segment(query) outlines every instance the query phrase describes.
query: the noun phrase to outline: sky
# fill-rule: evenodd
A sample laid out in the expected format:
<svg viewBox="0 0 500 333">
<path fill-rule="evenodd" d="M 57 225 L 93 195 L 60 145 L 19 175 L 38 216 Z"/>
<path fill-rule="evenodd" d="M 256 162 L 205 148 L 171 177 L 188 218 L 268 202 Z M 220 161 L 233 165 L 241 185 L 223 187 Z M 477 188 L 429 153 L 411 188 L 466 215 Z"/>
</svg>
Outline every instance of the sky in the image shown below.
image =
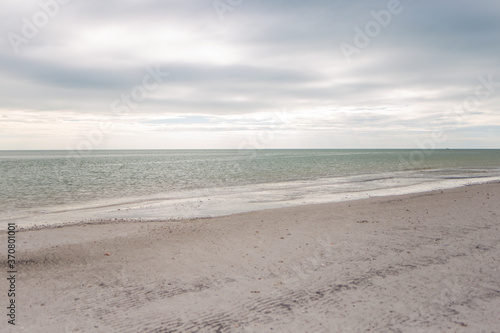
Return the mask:
<svg viewBox="0 0 500 333">
<path fill-rule="evenodd" d="M 80 0 L 1 0 L 0 8 L 0 150 L 39 149 L 91 150 L 96 149 L 264 149 L 287 148 L 500 148 L 500 2 L 491 0 L 447 0 L 435 1 L 413 0 L 364 1 L 354 0 Z"/>
</svg>

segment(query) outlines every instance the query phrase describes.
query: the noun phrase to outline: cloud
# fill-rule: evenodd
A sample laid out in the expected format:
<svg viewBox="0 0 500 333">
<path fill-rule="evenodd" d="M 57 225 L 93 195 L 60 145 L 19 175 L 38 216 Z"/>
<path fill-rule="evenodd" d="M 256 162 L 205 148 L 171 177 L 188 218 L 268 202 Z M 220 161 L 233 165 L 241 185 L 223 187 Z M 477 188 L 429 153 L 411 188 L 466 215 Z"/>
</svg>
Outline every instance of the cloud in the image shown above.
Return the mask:
<svg viewBox="0 0 500 333">
<path fill-rule="evenodd" d="M 338 141 L 347 148 L 374 146 L 387 147 L 407 133 L 414 133 L 403 142 L 408 146 L 430 131 L 499 126 L 500 76 L 497 65 L 500 48 L 500 3 L 484 0 L 472 2 L 466 0 L 430 2 L 400 0 L 400 13 L 392 15 L 389 23 L 347 62 L 340 48 L 342 42 L 355 46 L 356 31 L 365 31 L 368 23 L 375 21 L 374 14 L 387 9 L 390 1 L 263 0 L 243 1 L 225 13 L 222 21 L 211 1 L 192 0 L 183 2 L 151 0 L 74 1 L 59 5 L 55 14 L 15 51 L 8 36 L 23 36 L 23 25 L 31 21 L 43 10 L 39 3 L 7 0 L 0 4 L 0 34 L 5 37 L 0 41 L 0 100 L 3 114 L 14 117 L 19 131 L 37 131 L 38 135 L 4 134 L 0 149 L 28 148 L 43 136 L 46 143 L 68 133 L 68 117 L 84 131 L 90 131 L 102 121 L 115 123 L 123 142 L 146 148 L 155 140 L 146 137 L 154 132 L 176 131 L 198 131 L 197 138 L 217 131 L 222 140 L 208 140 L 218 148 L 226 147 L 228 139 L 241 140 L 234 132 L 255 132 L 265 129 L 260 115 L 286 110 L 290 121 L 273 129 L 305 139 L 303 144 L 286 136 L 296 147 L 312 147 L 322 141 L 320 134 L 343 138 L 327 140 L 335 149 Z M 112 104 L 142 85 L 148 66 L 157 66 L 170 74 L 158 87 L 146 91 L 135 107 L 128 107 L 117 113 Z M 475 94 L 480 77 L 493 76 L 493 92 L 458 119 L 452 110 Z M 491 145 L 500 145 L 500 136 L 489 131 L 484 136 Z M 471 130 L 466 136 L 484 144 L 480 130 Z M 193 139 L 190 143 L 175 140 L 180 148 L 196 146 L 201 141 Z M 76 127 L 71 127 L 78 135 L 70 135 L 75 142 L 83 135 Z M 33 127 L 33 115 L 47 120 Z M 348 145 L 347 129 L 357 134 Z M 270 146 L 283 145 L 286 140 L 277 138 Z M 100 148 L 113 148 L 111 139 Z M 63 147 L 54 142 L 51 147 Z"/>
</svg>

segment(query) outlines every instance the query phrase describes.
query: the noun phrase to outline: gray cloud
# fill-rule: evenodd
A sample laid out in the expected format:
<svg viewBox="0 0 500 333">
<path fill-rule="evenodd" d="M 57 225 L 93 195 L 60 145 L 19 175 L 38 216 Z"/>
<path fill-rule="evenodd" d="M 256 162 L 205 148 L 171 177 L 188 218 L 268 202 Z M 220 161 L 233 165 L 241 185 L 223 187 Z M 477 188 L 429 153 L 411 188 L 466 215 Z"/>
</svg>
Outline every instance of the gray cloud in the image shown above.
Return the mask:
<svg viewBox="0 0 500 333">
<path fill-rule="evenodd" d="M 367 23 L 374 20 L 371 13 L 386 9 L 389 1 L 264 0 L 244 1 L 225 14 L 222 22 L 210 1 L 113 0 L 104 2 L 95 0 L 76 1 L 60 6 L 57 14 L 15 53 L 10 45 L 8 34 L 14 32 L 22 37 L 23 16 L 30 20 L 41 8 L 35 3 L 27 4 L 7 1 L 0 4 L 0 32 L 4 39 L 0 43 L 0 107 L 7 112 L 30 111 L 58 111 L 62 115 L 110 116 L 112 102 L 141 83 L 147 66 L 158 66 L 170 73 L 159 88 L 143 98 L 139 106 L 128 111 L 130 115 L 146 114 L 151 117 L 173 114 L 217 116 L 251 114 L 287 107 L 289 113 L 312 113 L 329 109 L 343 125 L 362 128 L 370 124 L 392 124 L 403 131 L 424 131 L 430 126 L 445 126 L 449 121 L 445 111 L 474 93 L 480 76 L 492 75 L 499 82 L 498 57 L 500 50 L 500 3 L 486 0 L 472 2 L 464 0 L 432 2 L 401 0 L 401 13 L 392 16 L 390 23 L 347 63 L 341 51 L 341 43 L 355 44 L 356 27 L 364 30 Z M 479 124 L 491 126 L 498 120 L 500 87 L 480 103 L 479 109 L 467 112 L 476 136 Z M 303 120 L 312 131 L 320 122 Z M 401 113 L 409 115 L 414 121 L 399 118 Z"/>
</svg>

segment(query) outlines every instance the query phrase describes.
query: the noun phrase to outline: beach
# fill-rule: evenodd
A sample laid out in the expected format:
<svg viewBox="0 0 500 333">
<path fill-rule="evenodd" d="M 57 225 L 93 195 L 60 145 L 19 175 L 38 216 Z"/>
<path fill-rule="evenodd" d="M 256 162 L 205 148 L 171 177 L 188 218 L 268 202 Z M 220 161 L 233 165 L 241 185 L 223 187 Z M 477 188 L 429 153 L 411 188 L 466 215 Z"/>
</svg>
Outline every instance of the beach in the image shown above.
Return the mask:
<svg viewBox="0 0 500 333">
<path fill-rule="evenodd" d="M 2 41 L 0 45 L 0 291 L 0 333 L 249 333 L 272 332 L 313 333 L 359 332 L 402 333 L 467 332 L 500 333 L 500 33 L 500 1 L 246 1 L 240 0 L 140 1 L 136 0 L 102 1 L 41 0 L 37 1 L 0 1 Z"/>
<path fill-rule="evenodd" d="M 135 222 L 109 221 L 18 231 L 16 235 L 17 278 L 16 283 L 16 326 L 8 325 L 5 315 L 0 327 L 3 332 L 327 332 L 500 332 L 500 182 L 428 192 L 255 211 L 220 217 L 177 221 Z M 7 235 L 5 227 L 1 235 L 1 248 L 7 247 Z M 2 269 L 2 288 L 7 285 L 7 270 Z M 1 292 L 1 305 L 8 305 L 7 293 Z"/>
</svg>

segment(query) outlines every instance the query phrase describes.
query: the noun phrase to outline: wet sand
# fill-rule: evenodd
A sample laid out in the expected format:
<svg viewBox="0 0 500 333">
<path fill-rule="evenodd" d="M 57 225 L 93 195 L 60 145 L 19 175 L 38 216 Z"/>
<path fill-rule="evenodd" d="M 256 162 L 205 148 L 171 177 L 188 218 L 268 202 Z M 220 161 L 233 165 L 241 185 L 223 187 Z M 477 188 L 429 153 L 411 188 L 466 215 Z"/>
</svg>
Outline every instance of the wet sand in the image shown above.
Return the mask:
<svg viewBox="0 0 500 333">
<path fill-rule="evenodd" d="M 17 232 L 16 327 L 8 326 L 5 314 L 0 325 L 1 332 L 375 332 L 500 332 L 500 182 L 425 193 L 259 211 L 216 218 L 168 222 L 121 222 L 89 224 Z M 4 229 L 1 235 L 1 248 L 5 258 L 7 236 Z M 7 295 L 3 290 L 0 299 L 3 308 L 8 305 Z M 2 289 L 7 286 L 5 267 L 1 273 Z"/>
</svg>

